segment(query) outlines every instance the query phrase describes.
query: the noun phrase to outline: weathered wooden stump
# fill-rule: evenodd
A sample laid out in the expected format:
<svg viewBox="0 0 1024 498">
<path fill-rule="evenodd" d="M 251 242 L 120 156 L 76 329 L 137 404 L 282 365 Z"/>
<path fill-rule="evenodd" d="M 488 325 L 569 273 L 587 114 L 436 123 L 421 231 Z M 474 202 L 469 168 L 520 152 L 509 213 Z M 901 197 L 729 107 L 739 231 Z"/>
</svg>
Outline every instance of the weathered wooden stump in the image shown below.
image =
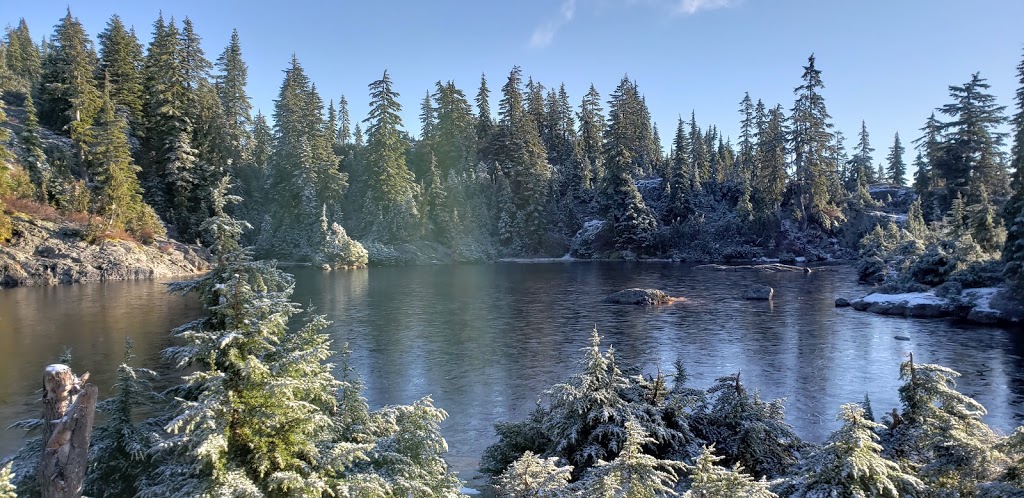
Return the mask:
<svg viewBox="0 0 1024 498">
<path fill-rule="evenodd" d="M 43 411 L 43 433 L 42 438 L 45 443 L 38 473 L 42 498 L 78 498 L 82 496 L 88 451 L 98 393 L 96 386 L 86 383 L 89 373 L 77 378 L 66 364 L 54 364 L 46 367 L 44 374 Z"/>
</svg>

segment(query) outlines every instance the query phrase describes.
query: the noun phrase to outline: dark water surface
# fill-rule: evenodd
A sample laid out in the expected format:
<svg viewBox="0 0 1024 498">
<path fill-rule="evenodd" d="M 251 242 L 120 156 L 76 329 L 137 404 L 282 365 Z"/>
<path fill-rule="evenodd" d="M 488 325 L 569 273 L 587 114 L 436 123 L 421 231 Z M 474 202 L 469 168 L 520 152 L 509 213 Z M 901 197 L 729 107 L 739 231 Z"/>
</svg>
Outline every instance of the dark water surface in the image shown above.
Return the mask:
<svg viewBox="0 0 1024 498">
<path fill-rule="evenodd" d="M 543 390 L 570 375 L 595 323 L 622 363 L 643 365 L 645 372 L 670 371 L 674 358 L 682 356 L 694 387 L 708 387 L 715 378 L 741 370 L 746 385 L 760 389 L 764 398 L 786 397 L 786 416 L 804 438 L 819 442 L 838 425 L 834 420 L 840 404 L 871 397 L 877 415 L 897 407 L 898 365 L 911 350 L 918 361 L 940 363 L 963 373 L 959 387 L 989 408 L 988 423 L 1006 433 L 1024 420 L 1024 333 L 943 321 L 885 317 L 832 307 L 835 297 L 857 298 L 868 290 L 855 284 L 852 269 L 837 267 L 809 274 L 768 274 L 700 271 L 675 263 L 548 263 L 388 268 L 329 273 L 298 269 L 295 300 L 329 316 L 336 349 L 348 341 L 353 351 L 353 364 L 364 380 L 371 406 L 409 402 L 428 395 L 451 415 L 443 427 L 450 446 L 449 461 L 468 479 L 483 449 L 494 440 L 492 423 L 526 417 Z M 126 336 L 134 338 L 139 359 L 151 366 L 158 365 L 158 351 L 169 344 L 168 329 L 195 317 L 202 311 L 191 298 L 167 295 L 158 281 L 0 290 L 0 425 L 35 415 L 43 365 L 54 361 L 64 347 L 72 347 L 75 370 L 90 370 L 103 395 L 112 383 Z M 657 287 L 688 301 L 658 308 L 623 307 L 601 303 L 603 296 L 626 287 Z M 776 288 L 774 303 L 746 301 L 739 297 L 744 287 L 756 281 Z M 11 454 L 21 443 L 16 430 L 0 432 L 0 456 Z M 910 342 L 894 340 L 894 336 L 910 336 Z"/>
</svg>

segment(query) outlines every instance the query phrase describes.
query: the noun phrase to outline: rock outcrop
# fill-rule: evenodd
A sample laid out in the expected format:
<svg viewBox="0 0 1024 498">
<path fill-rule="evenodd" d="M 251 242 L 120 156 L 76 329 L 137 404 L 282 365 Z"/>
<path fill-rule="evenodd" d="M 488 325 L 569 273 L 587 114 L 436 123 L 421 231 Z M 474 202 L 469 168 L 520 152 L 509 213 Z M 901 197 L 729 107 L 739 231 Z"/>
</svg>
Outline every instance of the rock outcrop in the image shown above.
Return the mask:
<svg viewBox="0 0 1024 498">
<path fill-rule="evenodd" d="M 1015 301 L 1006 298 L 1006 292 L 999 288 L 976 288 L 963 290 L 960 294 L 944 297 L 937 296 L 934 291 L 894 294 L 873 293 L 850 303 L 853 309 L 884 315 L 891 315 L 918 318 L 936 318 L 953 317 L 983 324 L 997 324 L 1020 323 L 1022 314 L 1019 308 L 1012 305 Z"/>
<path fill-rule="evenodd" d="M 195 274 L 208 270 L 210 257 L 207 250 L 198 246 L 184 244 L 171 240 L 158 240 L 148 246 L 125 240 L 108 239 L 92 245 L 83 240 L 81 229 L 73 223 L 51 222 L 15 213 L 12 217 L 15 235 L 7 246 L 0 245 L 0 287 L 71 284 L 82 282 L 147 279 Z"/>
<path fill-rule="evenodd" d="M 647 306 L 667 304 L 680 300 L 677 298 L 673 298 L 664 292 L 656 289 L 650 289 L 630 288 L 614 293 L 605 298 L 605 302 L 615 304 L 640 305 Z"/>
</svg>

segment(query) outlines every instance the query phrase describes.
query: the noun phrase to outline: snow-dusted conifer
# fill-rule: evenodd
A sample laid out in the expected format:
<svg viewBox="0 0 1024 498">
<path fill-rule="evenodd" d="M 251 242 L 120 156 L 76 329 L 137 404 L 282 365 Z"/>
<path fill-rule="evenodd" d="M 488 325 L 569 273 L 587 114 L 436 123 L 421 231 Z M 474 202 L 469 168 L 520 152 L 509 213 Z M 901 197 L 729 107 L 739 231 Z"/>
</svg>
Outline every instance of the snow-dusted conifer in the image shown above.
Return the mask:
<svg viewBox="0 0 1024 498">
<path fill-rule="evenodd" d="M 767 482 L 763 480 L 756 480 L 744 472 L 743 467 L 737 466 L 730 470 L 716 464 L 724 458 L 714 454 L 714 446 L 705 447 L 693 466 L 689 467 L 691 484 L 690 488 L 682 497 L 687 498 L 776 498 L 775 494 L 770 491 Z"/>
<path fill-rule="evenodd" d="M 803 463 L 793 479 L 782 486 L 780 493 L 791 498 L 852 497 L 901 498 L 905 496 L 915 496 L 924 489 L 923 483 L 913 475 L 904 472 L 898 464 L 881 456 L 882 446 L 878 443 L 879 437 L 875 432 L 883 426 L 865 418 L 864 408 L 859 404 L 846 404 L 841 407 L 838 418 L 845 424 L 830 436 L 825 445 L 813 454 Z"/>
<path fill-rule="evenodd" d="M 557 457 L 543 458 L 536 455 L 532 451 L 527 451 L 501 474 L 497 480 L 498 495 L 502 498 L 558 498 L 570 496 L 568 488 L 572 470 L 572 466 L 559 466 Z"/>
<path fill-rule="evenodd" d="M 595 466 L 584 475 L 579 484 L 585 496 L 624 498 L 653 498 L 659 496 L 676 496 L 674 488 L 678 480 L 678 471 L 684 467 L 680 462 L 660 459 L 644 453 L 643 447 L 657 442 L 646 435 L 641 426 L 632 420 L 625 424 L 625 442 L 618 456 L 610 462 L 599 460 Z"/>
</svg>

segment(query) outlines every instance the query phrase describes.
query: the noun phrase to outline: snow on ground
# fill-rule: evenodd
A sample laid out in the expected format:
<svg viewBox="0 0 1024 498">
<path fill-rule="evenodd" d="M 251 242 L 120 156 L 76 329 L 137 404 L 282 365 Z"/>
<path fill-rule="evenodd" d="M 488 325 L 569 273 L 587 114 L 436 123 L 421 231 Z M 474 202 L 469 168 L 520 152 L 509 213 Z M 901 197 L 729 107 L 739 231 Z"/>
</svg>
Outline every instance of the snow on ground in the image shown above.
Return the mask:
<svg viewBox="0 0 1024 498">
<path fill-rule="evenodd" d="M 967 289 L 962 292 L 962 297 L 965 301 L 974 303 L 974 310 L 984 312 L 996 312 L 990 306 L 992 298 L 999 292 L 1000 288 L 976 288 L 974 289 Z"/>
<path fill-rule="evenodd" d="M 946 304 L 948 301 L 935 295 L 934 292 L 920 292 L 896 294 L 889 294 L 873 293 L 866 296 L 860 300 L 866 303 L 899 304 L 904 304 L 909 306 L 935 304 L 939 305 Z"/>
<path fill-rule="evenodd" d="M 481 492 L 475 489 L 467 487 L 462 487 L 459 492 L 464 495 L 479 495 L 482 493 Z"/>
</svg>

